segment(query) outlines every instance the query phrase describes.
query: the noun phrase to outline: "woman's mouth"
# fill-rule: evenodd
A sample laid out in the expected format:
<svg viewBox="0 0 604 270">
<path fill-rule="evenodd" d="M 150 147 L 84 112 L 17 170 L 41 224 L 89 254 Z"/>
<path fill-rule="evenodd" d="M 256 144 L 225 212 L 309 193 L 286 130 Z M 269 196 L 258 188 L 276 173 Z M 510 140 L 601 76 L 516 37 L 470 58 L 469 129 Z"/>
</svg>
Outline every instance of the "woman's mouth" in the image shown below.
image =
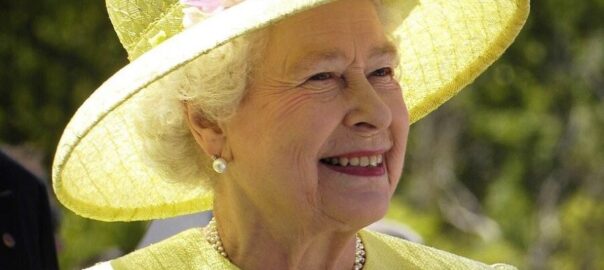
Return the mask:
<svg viewBox="0 0 604 270">
<path fill-rule="evenodd" d="M 343 156 L 329 157 L 321 159 L 320 162 L 328 168 L 335 171 L 346 174 L 360 176 L 380 176 L 385 174 L 386 170 L 385 170 L 383 154 L 362 155 L 358 154 L 348 154 Z"/>
</svg>

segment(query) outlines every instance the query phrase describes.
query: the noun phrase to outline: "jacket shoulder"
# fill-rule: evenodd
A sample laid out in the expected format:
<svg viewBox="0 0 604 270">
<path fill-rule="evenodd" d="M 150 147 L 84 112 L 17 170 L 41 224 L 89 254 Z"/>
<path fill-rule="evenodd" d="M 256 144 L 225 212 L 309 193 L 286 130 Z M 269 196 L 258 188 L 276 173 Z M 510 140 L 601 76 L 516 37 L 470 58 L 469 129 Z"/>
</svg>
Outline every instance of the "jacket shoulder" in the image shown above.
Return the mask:
<svg viewBox="0 0 604 270">
<path fill-rule="evenodd" d="M 196 228 L 187 230 L 160 242 L 146 247 L 133 252 L 110 262 L 112 269 L 117 270 L 126 269 L 130 270 L 135 269 L 207 269 L 229 270 L 238 269 L 226 259 L 216 252 L 206 241 L 200 228 Z"/>
<path fill-rule="evenodd" d="M 499 264 L 489 265 L 444 251 L 398 238 L 371 231 L 365 230 L 361 232 L 361 237 L 365 245 L 367 261 L 365 265 L 368 270 L 375 269 L 485 269 L 508 270 L 515 270 L 516 268 L 512 266 L 504 264 Z"/>
</svg>

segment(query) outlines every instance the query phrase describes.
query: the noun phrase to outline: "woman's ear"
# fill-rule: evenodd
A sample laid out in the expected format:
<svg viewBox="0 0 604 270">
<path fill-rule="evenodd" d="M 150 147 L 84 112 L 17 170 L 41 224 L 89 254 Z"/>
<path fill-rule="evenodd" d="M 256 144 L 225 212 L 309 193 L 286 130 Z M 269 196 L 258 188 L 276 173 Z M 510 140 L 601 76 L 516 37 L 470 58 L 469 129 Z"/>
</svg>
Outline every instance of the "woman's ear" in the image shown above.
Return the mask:
<svg viewBox="0 0 604 270">
<path fill-rule="evenodd" d="M 185 112 L 188 126 L 196 142 L 204 151 L 204 152 L 210 156 L 214 155 L 221 156 L 225 141 L 224 133 L 217 123 L 207 119 L 207 117 L 188 102 L 183 102 Z"/>
</svg>

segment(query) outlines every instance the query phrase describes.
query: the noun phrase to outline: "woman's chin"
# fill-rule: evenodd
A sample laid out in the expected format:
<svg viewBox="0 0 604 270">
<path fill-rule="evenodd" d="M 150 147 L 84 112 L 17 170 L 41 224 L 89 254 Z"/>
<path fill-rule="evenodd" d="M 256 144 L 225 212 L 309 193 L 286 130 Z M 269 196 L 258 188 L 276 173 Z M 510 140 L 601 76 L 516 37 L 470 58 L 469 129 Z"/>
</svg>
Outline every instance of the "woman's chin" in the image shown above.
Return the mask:
<svg viewBox="0 0 604 270">
<path fill-rule="evenodd" d="M 340 222 L 358 229 L 362 228 L 382 218 L 385 214 L 388 208 L 392 192 L 391 191 L 392 187 L 389 181 L 387 172 L 369 176 L 357 174 L 354 170 L 351 174 L 341 170 L 335 170 L 323 164 L 319 164 L 319 188 L 320 200 L 323 213 Z"/>
<path fill-rule="evenodd" d="M 383 218 L 387 211 L 389 204 L 389 200 L 382 199 L 378 200 L 362 201 L 339 200 L 331 199 L 327 199 L 322 202 L 322 214 L 326 215 L 331 219 L 341 224 L 344 229 L 350 229 L 356 231 L 361 229 Z"/>
</svg>

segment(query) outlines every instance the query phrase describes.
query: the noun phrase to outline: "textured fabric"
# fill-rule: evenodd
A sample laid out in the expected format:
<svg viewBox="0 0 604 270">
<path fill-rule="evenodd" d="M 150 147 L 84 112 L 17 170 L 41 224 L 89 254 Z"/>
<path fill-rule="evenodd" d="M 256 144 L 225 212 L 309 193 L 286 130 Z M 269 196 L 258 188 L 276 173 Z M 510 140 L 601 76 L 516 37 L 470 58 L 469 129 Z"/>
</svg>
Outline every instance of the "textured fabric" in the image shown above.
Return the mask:
<svg viewBox="0 0 604 270">
<path fill-rule="evenodd" d="M 112 22 L 122 44 L 127 51 L 130 60 L 132 61 L 142 54 L 163 41 L 168 37 L 172 36 L 182 31 L 182 6 L 178 1 L 170 0 L 139 1 L 110 0 L 106 0 L 106 4 L 109 16 Z"/>
<path fill-rule="evenodd" d="M 365 245 L 367 260 L 363 269 L 370 270 L 425 269 L 435 270 L 440 269 L 454 270 L 459 269 L 492 269 L 511 270 L 517 268 L 504 264 L 488 265 L 439 250 L 397 238 L 369 231 L 361 231 L 360 235 Z M 191 229 L 159 243 L 137 251 L 112 261 L 111 265 L 115 270 L 136 269 L 202 269 L 233 270 L 240 269 L 215 251 L 204 239 L 201 229 Z M 99 264 L 91 269 L 107 269 L 107 264 Z"/>
<path fill-rule="evenodd" d="M 329 2 L 328 0 L 246 0 L 183 31 L 178 24 L 182 17 L 178 0 L 108 0 L 107 4 L 110 16 L 120 39 L 133 61 L 104 83 L 78 110 L 66 128 L 58 146 L 53 166 L 53 187 L 59 200 L 68 208 L 85 217 L 108 221 L 123 221 L 162 218 L 206 210 L 212 208 L 212 193 L 197 182 L 167 181 L 160 176 L 162 168 L 149 165 L 141 136 L 136 132 L 132 112 L 140 109 L 136 104 L 153 90 L 155 84 L 169 73 L 218 46 L 236 37 L 265 26 L 304 10 Z M 529 0 L 382 0 L 389 19 L 388 33 L 396 39 L 401 59 L 400 82 L 412 122 L 416 121 L 445 102 L 473 80 L 504 52 L 519 32 L 528 15 Z M 148 114 L 157 113 L 149 109 Z"/>
<path fill-rule="evenodd" d="M 360 234 L 365 244 L 367 255 L 367 260 L 364 270 L 383 269 L 445 269 L 449 270 L 474 269 L 500 269 L 505 270 L 517 268 L 504 264 L 488 265 L 443 251 L 394 237 L 370 231 L 364 231 Z"/>
</svg>

